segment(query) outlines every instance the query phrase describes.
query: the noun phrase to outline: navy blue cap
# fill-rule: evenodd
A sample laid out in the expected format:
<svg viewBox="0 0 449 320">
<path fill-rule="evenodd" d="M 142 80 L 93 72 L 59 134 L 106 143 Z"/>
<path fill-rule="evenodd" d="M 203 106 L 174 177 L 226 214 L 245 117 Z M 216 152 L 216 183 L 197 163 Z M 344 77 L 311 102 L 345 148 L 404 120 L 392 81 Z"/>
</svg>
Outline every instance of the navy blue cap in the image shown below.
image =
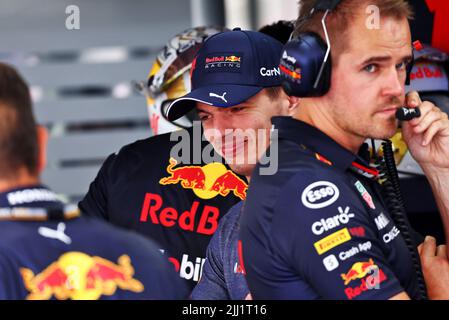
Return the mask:
<svg viewBox="0 0 449 320">
<path fill-rule="evenodd" d="M 175 120 L 187 113 L 195 107 L 196 102 L 200 102 L 217 107 L 229 107 L 237 105 L 247 100 L 266 87 L 281 86 L 282 82 L 279 67 L 279 63 L 283 46 L 280 42 L 269 36 L 259 32 L 234 29 L 235 30 L 218 33 L 208 38 L 200 49 L 192 65 L 191 77 L 192 91 L 186 95 L 175 100 L 167 109 L 166 116 L 171 121 Z"/>
</svg>

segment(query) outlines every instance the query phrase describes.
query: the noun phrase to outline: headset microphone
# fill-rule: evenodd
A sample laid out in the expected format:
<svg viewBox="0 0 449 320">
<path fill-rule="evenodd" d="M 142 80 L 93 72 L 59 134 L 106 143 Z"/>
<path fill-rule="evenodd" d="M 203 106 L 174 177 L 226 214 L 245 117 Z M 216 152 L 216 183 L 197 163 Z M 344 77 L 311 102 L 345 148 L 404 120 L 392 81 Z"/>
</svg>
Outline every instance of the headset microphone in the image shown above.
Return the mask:
<svg viewBox="0 0 449 320">
<path fill-rule="evenodd" d="M 412 108 L 402 107 L 397 110 L 395 115 L 398 120 L 405 121 L 409 121 L 415 118 L 417 118 L 421 116 L 421 113 L 419 108 Z"/>
</svg>

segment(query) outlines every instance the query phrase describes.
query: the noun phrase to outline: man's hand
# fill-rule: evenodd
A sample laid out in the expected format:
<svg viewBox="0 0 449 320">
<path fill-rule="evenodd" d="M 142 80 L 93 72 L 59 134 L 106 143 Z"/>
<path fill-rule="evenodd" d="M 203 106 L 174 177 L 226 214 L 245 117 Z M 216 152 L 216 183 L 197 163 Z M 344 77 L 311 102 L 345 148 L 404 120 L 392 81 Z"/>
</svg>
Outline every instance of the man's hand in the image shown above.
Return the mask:
<svg viewBox="0 0 449 320">
<path fill-rule="evenodd" d="M 434 237 L 427 236 L 422 244 L 417 248 L 420 255 L 423 272 L 427 288 L 429 299 L 434 300 L 449 300 L 449 262 L 446 253 L 446 246 L 444 245 L 436 246 L 436 241 Z"/>
<path fill-rule="evenodd" d="M 406 102 L 407 107 L 419 107 L 421 112 L 421 116 L 410 121 L 404 121 L 402 124 L 402 131 L 404 139 L 414 159 L 420 164 L 423 169 L 429 168 L 430 169 L 449 170 L 449 124 L 448 115 L 442 111 L 432 103 L 427 101 L 422 102 L 417 91 L 412 91 L 407 95 Z"/>
</svg>

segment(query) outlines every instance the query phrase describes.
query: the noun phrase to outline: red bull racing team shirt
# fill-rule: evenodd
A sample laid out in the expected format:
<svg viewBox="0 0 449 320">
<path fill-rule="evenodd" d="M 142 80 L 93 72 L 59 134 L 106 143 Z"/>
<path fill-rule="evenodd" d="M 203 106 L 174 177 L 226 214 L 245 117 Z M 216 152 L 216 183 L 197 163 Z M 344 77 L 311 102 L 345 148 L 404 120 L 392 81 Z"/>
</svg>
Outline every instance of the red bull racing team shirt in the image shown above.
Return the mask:
<svg viewBox="0 0 449 320">
<path fill-rule="evenodd" d="M 392 219 L 381 196 L 376 170 L 368 165 L 362 147 L 358 156 L 349 152 L 319 130 L 303 122 L 287 117 L 274 117 L 273 123 L 279 134 L 279 168 L 275 175 L 259 175 L 259 164 L 252 176 L 251 185 L 242 214 L 240 236 L 242 251 L 242 263 L 250 291 L 255 299 L 389 299 L 404 290 L 412 298 L 417 296 L 418 287 L 410 253 L 402 236 Z"/>
<path fill-rule="evenodd" d="M 52 191 L 40 185 L 12 189 L 0 194 L 0 300 L 40 300 L 55 299 L 60 300 L 135 299 L 185 299 L 188 295 L 187 287 L 177 276 L 170 263 L 163 257 L 155 244 L 142 236 L 115 227 L 96 218 L 80 216 L 78 210 L 67 210 Z"/>
<path fill-rule="evenodd" d="M 201 139 L 201 133 L 196 137 L 193 127 L 186 130 L 190 139 L 189 164 L 171 156 L 171 151 L 180 141 L 171 141 L 169 133 L 137 141 L 122 148 L 118 154 L 112 154 L 107 158 L 85 197 L 79 204 L 80 209 L 87 215 L 99 217 L 121 227 L 133 230 L 159 243 L 161 249 L 183 279 L 193 288 L 201 277 L 207 246 L 218 225 L 219 220 L 232 206 L 246 197 L 247 184 L 244 177 L 239 177 L 221 162 L 205 163 L 201 155 L 205 148 L 213 149 Z"/>
</svg>

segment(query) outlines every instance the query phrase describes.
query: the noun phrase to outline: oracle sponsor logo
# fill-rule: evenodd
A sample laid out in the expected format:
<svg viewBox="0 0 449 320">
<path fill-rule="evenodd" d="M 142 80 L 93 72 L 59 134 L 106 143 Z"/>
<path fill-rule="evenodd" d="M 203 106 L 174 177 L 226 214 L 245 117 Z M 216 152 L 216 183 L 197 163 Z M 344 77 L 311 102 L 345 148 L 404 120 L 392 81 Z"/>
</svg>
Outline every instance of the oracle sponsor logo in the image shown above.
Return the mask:
<svg viewBox="0 0 449 320">
<path fill-rule="evenodd" d="M 395 239 L 400 233 L 399 229 L 395 226 L 389 231 L 389 232 L 383 235 L 383 241 L 386 243 L 388 243 Z"/>
</svg>

